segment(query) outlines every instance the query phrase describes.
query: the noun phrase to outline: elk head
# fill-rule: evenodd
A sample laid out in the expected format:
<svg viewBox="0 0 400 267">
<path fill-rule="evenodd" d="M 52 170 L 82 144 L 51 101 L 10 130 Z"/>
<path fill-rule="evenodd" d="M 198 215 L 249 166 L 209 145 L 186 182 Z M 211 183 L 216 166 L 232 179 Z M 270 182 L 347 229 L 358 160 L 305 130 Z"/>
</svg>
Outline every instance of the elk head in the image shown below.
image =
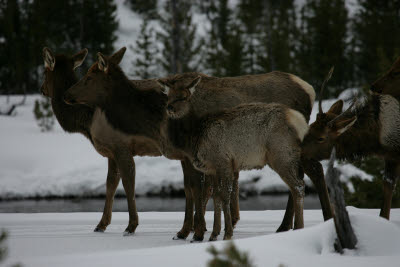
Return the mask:
<svg viewBox="0 0 400 267">
<path fill-rule="evenodd" d="M 64 97 L 64 101 L 68 104 L 84 104 L 91 107 L 98 106 L 103 106 L 106 100 L 112 94 L 112 83 L 114 82 L 111 77 L 113 73 L 120 70 L 118 65 L 121 61 L 127 48 L 123 47 L 111 56 L 104 56 L 100 51 L 97 55 L 99 59 L 94 63 L 83 78 L 65 92 Z"/>
<path fill-rule="evenodd" d="M 310 125 L 309 130 L 302 142 L 302 151 L 303 157 L 309 159 L 320 160 L 329 158 L 332 150 L 338 137 L 346 131 L 356 122 L 357 118 L 356 116 L 347 116 L 356 102 L 353 103 L 346 111 L 342 113 L 343 105 L 343 101 L 339 100 L 334 103 L 326 113 L 323 112 L 322 105 L 322 97 L 324 89 L 328 80 L 331 78 L 334 69 L 332 66 L 322 85 L 319 98 L 319 111 L 315 122 Z"/>
<path fill-rule="evenodd" d="M 387 94 L 392 96 L 399 100 L 400 100 L 400 56 L 394 63 L 387 73 L 377 80 L 371 85 L 371 91 L 381 94 Z"/>
<path fill-rule="evenodd" d="M 80 51 L 72 56 L 68 56 L 60 55 L 54 56 L 53 52 L 49 48 L 45 47 L 43 48 L 44 70 L 44 79 L 43 83 L 41 87 L 41 92 L 43 95 L 51 98 L 54 97 L 55 83 L 59 76 L 68 76 L 73 73 L 74 70 L 82 64 L 86 57 L 88 52 L 86 48 Z"/>
<path fill-rule="evenodd" d="M 190 100 L 192 95 L 195 91 L 197 86 L 201 80 L 201 76 L 198 76 L 188 84 L 184 84 L 182 81 L 170 80 L 158 79 L 157 81 L 162 88 L 164 88 L 164 93 L 168 96 L 167 107 L 166 106 L 167 111 L 167 115 L 172 118 L 180 118 L 187 114 L 190 109 Z"/>
<path fill-rule="evenodd" d="M 332 150 L 339 136 L 349 129 L 357 120 L 357 116 L 351 116 L 350 118 L 346 115 L 351 109 L 354 103 L 346 111 L 342 113 L 343 103 L 342 99 L 334 103 L 326 113 L 319 113 L 315 122 L 311 124 L 309 130 L 304 139 L 302 145 L 302 153 L 305 158 L 309 159 L 320 160 L 329 158 Z"/>
</svg>

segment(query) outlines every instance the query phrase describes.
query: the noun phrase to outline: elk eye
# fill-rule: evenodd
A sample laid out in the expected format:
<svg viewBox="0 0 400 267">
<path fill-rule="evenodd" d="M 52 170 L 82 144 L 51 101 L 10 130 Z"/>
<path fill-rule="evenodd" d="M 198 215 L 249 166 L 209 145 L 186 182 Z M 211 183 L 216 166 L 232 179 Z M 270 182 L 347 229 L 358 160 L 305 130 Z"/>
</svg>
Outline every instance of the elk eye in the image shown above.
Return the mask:
<svg viewBox="0 0 400 267">
<path fill-rule="evenodd" d="M 317 139 L 318 143 L 321 143 L 325 141 L 325 138 L 324 137 L 320 137 Z"/>
</svg>

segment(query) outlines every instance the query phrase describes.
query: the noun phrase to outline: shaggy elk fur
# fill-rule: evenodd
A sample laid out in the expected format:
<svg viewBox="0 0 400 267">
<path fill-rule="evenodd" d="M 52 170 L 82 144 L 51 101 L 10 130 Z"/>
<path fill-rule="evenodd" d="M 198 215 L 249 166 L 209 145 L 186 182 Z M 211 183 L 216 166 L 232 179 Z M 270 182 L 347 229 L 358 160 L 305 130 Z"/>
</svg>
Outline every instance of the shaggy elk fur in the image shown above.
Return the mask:
<svg viewBox="0 0 400 267">
<path fill-rule="evenodd" d="M 388 69 L 387 73 L 377 80 L 371 85 L 371 90 L 376 93 L 390 95 L 400 101 L 400 56 L 393 64 L 389 70 Z"/>
<path fill-rule="evenodd" d="M 65 94 L 66 102 L 85 104 L 94 108 L 103 115 L 104 120 L 115 130 L 126 135 L 139 135 L 150 139 L 155 143 L 159 144 L 164 155 L 172 159 L 187 159 L 182 151 L 173 148 L 164 133 L 169 127 L 171 120 L 167 120 L 165 112 L 166 104 L 166 97 L 161 92 L 161 88 L 157 85 L 148 90 L 143 90 L 128 80 L 116 61 L 99 53 L 98 61 L 91 67 L 86 75 Z M 309 117 L 314 98 L 313 88 L 296 76 L 284 73 L 274 72 L 269 74 L 231 78 L 223 78 L 205 77 L 204 82 L 209 92 L 196 100 L 197 107 L 204 107 L 198 112 L 219 111 L 227 107 L 235 106 L 241 103 L 260 101 L 270 102 L 271 101 L 283 102 L 298 109 L 305 117 Z M 195 237 L 202 240 L 204 233 L 205 225 L 204 216 L 197 216 L 199 221 L 195 230 Z M 199 193 L 194 189 L 196 214 L 204 214 L 204 202 Z M 176 75 L 183 84 L 188 83 L 200 74 L 194 73 Z M 191 230 L 191 224 L 186 224 L 187 227 L 182 229 L 178 234 L 178 238 L 185 238 Z M 184 180 L 185 184 L 201 181 L 202 174 L 198 172 L 197 179 Z M 238 216 L 237 201 L 233 201 L 234 207 Z M 290 220 L 288 220 L 285 227 L 290 227 Z M 184 136 L 184 132 L 180 132 L 178 136 Z M 124 53 L 123 49 L 115 54 Z M 188 193 L 185 187 L 185 192 L 188 198 Z M 283 100 L 279 101 L 278 95 Z M 198 86 L 202 86 L 203 80 Z M 308 86 L 306 90 L 303 86 Z M 209 190 L 199 190 L 204 192 Z M 158 119 L 150 119 L 154 117 Z"/>
<path fill-rule="evenodd" d="M 333 104 L 325 114 L 322 110 L 321 106 L 315 122 L 311 125 L 308 133 L 305 137 L 302 146 L 303 152 L 303 156 L 317 160 L 328 159 L 334 146 L 336 149 L 336 154 L 339 159 L 344 159 L 349 160 L 370 155 L 376 155 L 382 157 L 385 162 L 384 178 L 383 183 L 384 201 L 381 209 L 380 216 L 389 219 L 391 206 L 392 194 L 399 176 L 400 176 L 400 110 L 399 101 L 388 95 L 373 95 L 368 97 L 364 102 L 353 109 L 351 107 L 342 113 L 343 101 L 340 100 Z"/>
<path fill-rule="evenodd" d="M 294 198 L 295 220 L 295 228 L 303 228 L 303 204 L 304 190 L 303 171 L 301 161 L 301 142 L 308 129 L 308 124 L 302 114 L 281 104 L 267 104 L 261 103 L 243 104 L 227 110 L 199 117 L 191 107 L 185 108 L 185 103 L 180 103 L 180 109 L 169 110 L 168 114 L 175 119 L 174 113 L 178 113 L 180 118 L 175 120 L 175 131 L 170 127 L 169 134 L 172 145 L 184 152 L 191 161 L 194 167 L 213 178 L 214 196 L 223 207 L 225 222 L 231 222 L 230 201 L 235 174 L 241 170 L 260 169 L 268 164 L 271 168 L 275 170 L 288 185 Z M 186 100 L 180 102 L 188 102 L 201 79 L 200 75 L 183 91 L 186 95 Z M 225 223 L 225 232 L 224 239 L 231 239 L 233 232 L 232 224 Z M 220 229 L 214 230 L 210 238 L 215 241 L 216 235 Z M 175 138 L 182 130 L 185 134 L 183 138 Z M 176 94 L 169 93 L 169 104 Z"/>
</svg>

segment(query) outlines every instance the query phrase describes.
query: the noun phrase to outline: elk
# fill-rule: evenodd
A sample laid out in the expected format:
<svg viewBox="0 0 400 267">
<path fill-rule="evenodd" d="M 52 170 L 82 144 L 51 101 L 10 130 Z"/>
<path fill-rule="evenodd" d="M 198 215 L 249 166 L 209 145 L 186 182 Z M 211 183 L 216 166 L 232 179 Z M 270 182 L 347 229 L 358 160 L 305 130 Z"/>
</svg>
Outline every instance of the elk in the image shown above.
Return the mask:
<svg viewBox="0 0 400 267">
<path fill-rule="evenodd" d="M 303 115 L 299 112 L 277 103 L 267 104 L 261 103 L 243 104 L 221 112 L 213 113 L 199 117 L 190 106 L 189 101 L 202 77 L 198 76 L 181 93 L 185 94 L 185 100 L 180 100 L 179 108 L 167 106 L 168 115 L 174 119 L 174 123 L 168 132 L 171 144 L 185 153 L 195 168 L 212 177 L 214 189 L 214 196 L 222 206 L 224 212 L 225 226 L 224 240 L 231 239 L 233 232 L 231 221 L 230 200 L 235 174 L 241 170 L 258 169 L 268 165 L 277 172 L 289 187 L 294 200 L 295 220 L 295 229 L 303 228 L 303 205 L 304 189 L 303 172 L 301 160 L 301 142 L 308 129 L 308 125 Z M 169 93 L 168 102 L 173 104 L 176 94 Z M 214 233 L 219 231 L 214 229 L 209 240 L 216 240 Z M 172 88 L 166 86 L 167 91 L 177 91 Z M 179 134 L 180 130 L 184 132 L 183 136 Z"/>
<path fill-rule="evenodd" d="M 104 114 L 104 121 L 114 129 L 129 136 L 139 134 L 159 144 L 162 152 L 168 159 L 187 159 L 182 151 L 176 150 L 165 137 L 165 131 L 169 127 L 171 120 L 166 118 L 165 108 L 167 100 L 159 85 L 147 90 L 140 89 L 137 83 L 130 82 L 118 65 L 119 61 L 112 60 L 114 56 L 107 57 L 98 52 L 98 61 L 92 65 L 87 74 L 64 94 L 65 101 L 71 104 L 84 104 L 93 108 L 99 113 Z M 208 93 L 198 100 L 197 107 L 207 107 L 199 110 L 199 114 L 208 110 L 219 110 L 245 102 L 263 101 L 268 102 L 279 102 L 279 98 L 288 106 L 297 107 L 300 113 L 304 113 L 308 119 L 315 96 L 313 88 L 301 79 L 293 75 L 277 72 L 267 74 L 228 78 L 204 77 L 204 81 L 197 86 L 207 86 Z M 204 216 L 197 216 L 199 222 L 195 228 L 195 234 L 194 239 L 202 240 L 205 226 Z M 177 75 L 182 83 L 189 82 L 200 74 L 192 73 Z M 200 201 L 202 197 L 195 197 L 196 214 L 204 214 L 204 201 Z M 189 227 L 178 232 L 177 238 L 186 238 L 190 231 Z M 147 116 L 154 116 L 154 113 L 163 115 L 164 119 L 155 121 L 147 119 Z M 290 220 L 284 220 L 285 229 L 290 227 Z M 328 196 L 325 208 L 330 209 Z M 123 53 L 125 49 L 123 48 L 115 54 Z M 327 219 L 331 218 L 330 213 L 325 214 Z M 320 183 L 320 187 L 326 187 L 324 183 Z M 149 127 L 153 131 L 146 132 Z M 188 182 L 185 176 L 184 183 Z M 188 165 L 193 167 L 189 161 Z M 201 173 L 197 172 L 200 178 Z"/>
<path fill-rule="evenodd" d="M 393 191 L 400 174 L 400 109 L 399 102 L 391 96 L 387 95 L 375 95 L 368 96 L 362 104 L 358 104 L 354 109 L 352 106 L 342 113 L 343 105 L 343 101 L 339 100 L 333 104 L 326 113 L 323 112 L 320 99 L 319 106 L 319 110 L 316 121 L 310 125 L 309 131 L 305 137 L 302 146 L 303 157 L 319 160 L 328 159 L 333 148 L 335 148 L 337 157 L 343 160 L 350 160 L 371 155 L 383 157 L 385 164 L 383 184 L 384 201 L 379 216 L 389 219 Z"/>
<path fill-rule="evenodd" d="M 398 100 L 400 100 L 400 56 L 393 64 L 389 70 L 380 78 L 374 82 L 371 86 L 371 91 L 376 92 L 374 93 L 385 94 L 390 95 Z"/>
</svg>

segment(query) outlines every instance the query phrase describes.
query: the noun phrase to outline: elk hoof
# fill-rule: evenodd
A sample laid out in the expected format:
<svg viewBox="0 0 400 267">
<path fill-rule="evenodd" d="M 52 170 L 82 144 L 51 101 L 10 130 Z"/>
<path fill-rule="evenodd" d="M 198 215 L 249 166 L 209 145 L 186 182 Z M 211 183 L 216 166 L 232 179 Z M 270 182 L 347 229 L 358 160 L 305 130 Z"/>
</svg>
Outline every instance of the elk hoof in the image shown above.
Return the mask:
<svg viewBox="0 0 400 267">
<path fill-rule="evenodd" d="M 278 233 L 281 232 L 285 232 L 291 230 L 292 228 L 291 226 L 287 226 L 281 225 L 277 230 L 276 232 Z"/>
<path fill-rule="evenodd" d="M 223 241 L 224 240 L 231 240 L 232 239 L 232 235 L 224 235 Z"/>
<path fill-rule="evenodd" d="M 218 235 L 211 235 L 209 239 L 210 243 L 212 241 L 217 241 L 218 239 Z"/>
<path fill-rule="evenodd" d="M 202 242 L 204 238 L 205 237 L 199 237 L 195 235 L 193 235 L 193 237 L 191 241 L 189 242 L 193 243 Z"/>
<path fill-rule="evenodd" d="M 105 229 L 102 229 L 98 227 L 97 226 L 94 230 L 94 232 L 104 233 L 105 231 Z"/>
<path fill-rule="evenodd" d="M 129 236 L 134 235 L 134 232 L 133 232 L 126 230 L 123 232 L 123 236 Z"/>
<path fill-rule="evenodd" d="M 186 237 L 179 233 L 178 233 L 171 239 L 176 240 L 186 240 Z"/>
</svg>

